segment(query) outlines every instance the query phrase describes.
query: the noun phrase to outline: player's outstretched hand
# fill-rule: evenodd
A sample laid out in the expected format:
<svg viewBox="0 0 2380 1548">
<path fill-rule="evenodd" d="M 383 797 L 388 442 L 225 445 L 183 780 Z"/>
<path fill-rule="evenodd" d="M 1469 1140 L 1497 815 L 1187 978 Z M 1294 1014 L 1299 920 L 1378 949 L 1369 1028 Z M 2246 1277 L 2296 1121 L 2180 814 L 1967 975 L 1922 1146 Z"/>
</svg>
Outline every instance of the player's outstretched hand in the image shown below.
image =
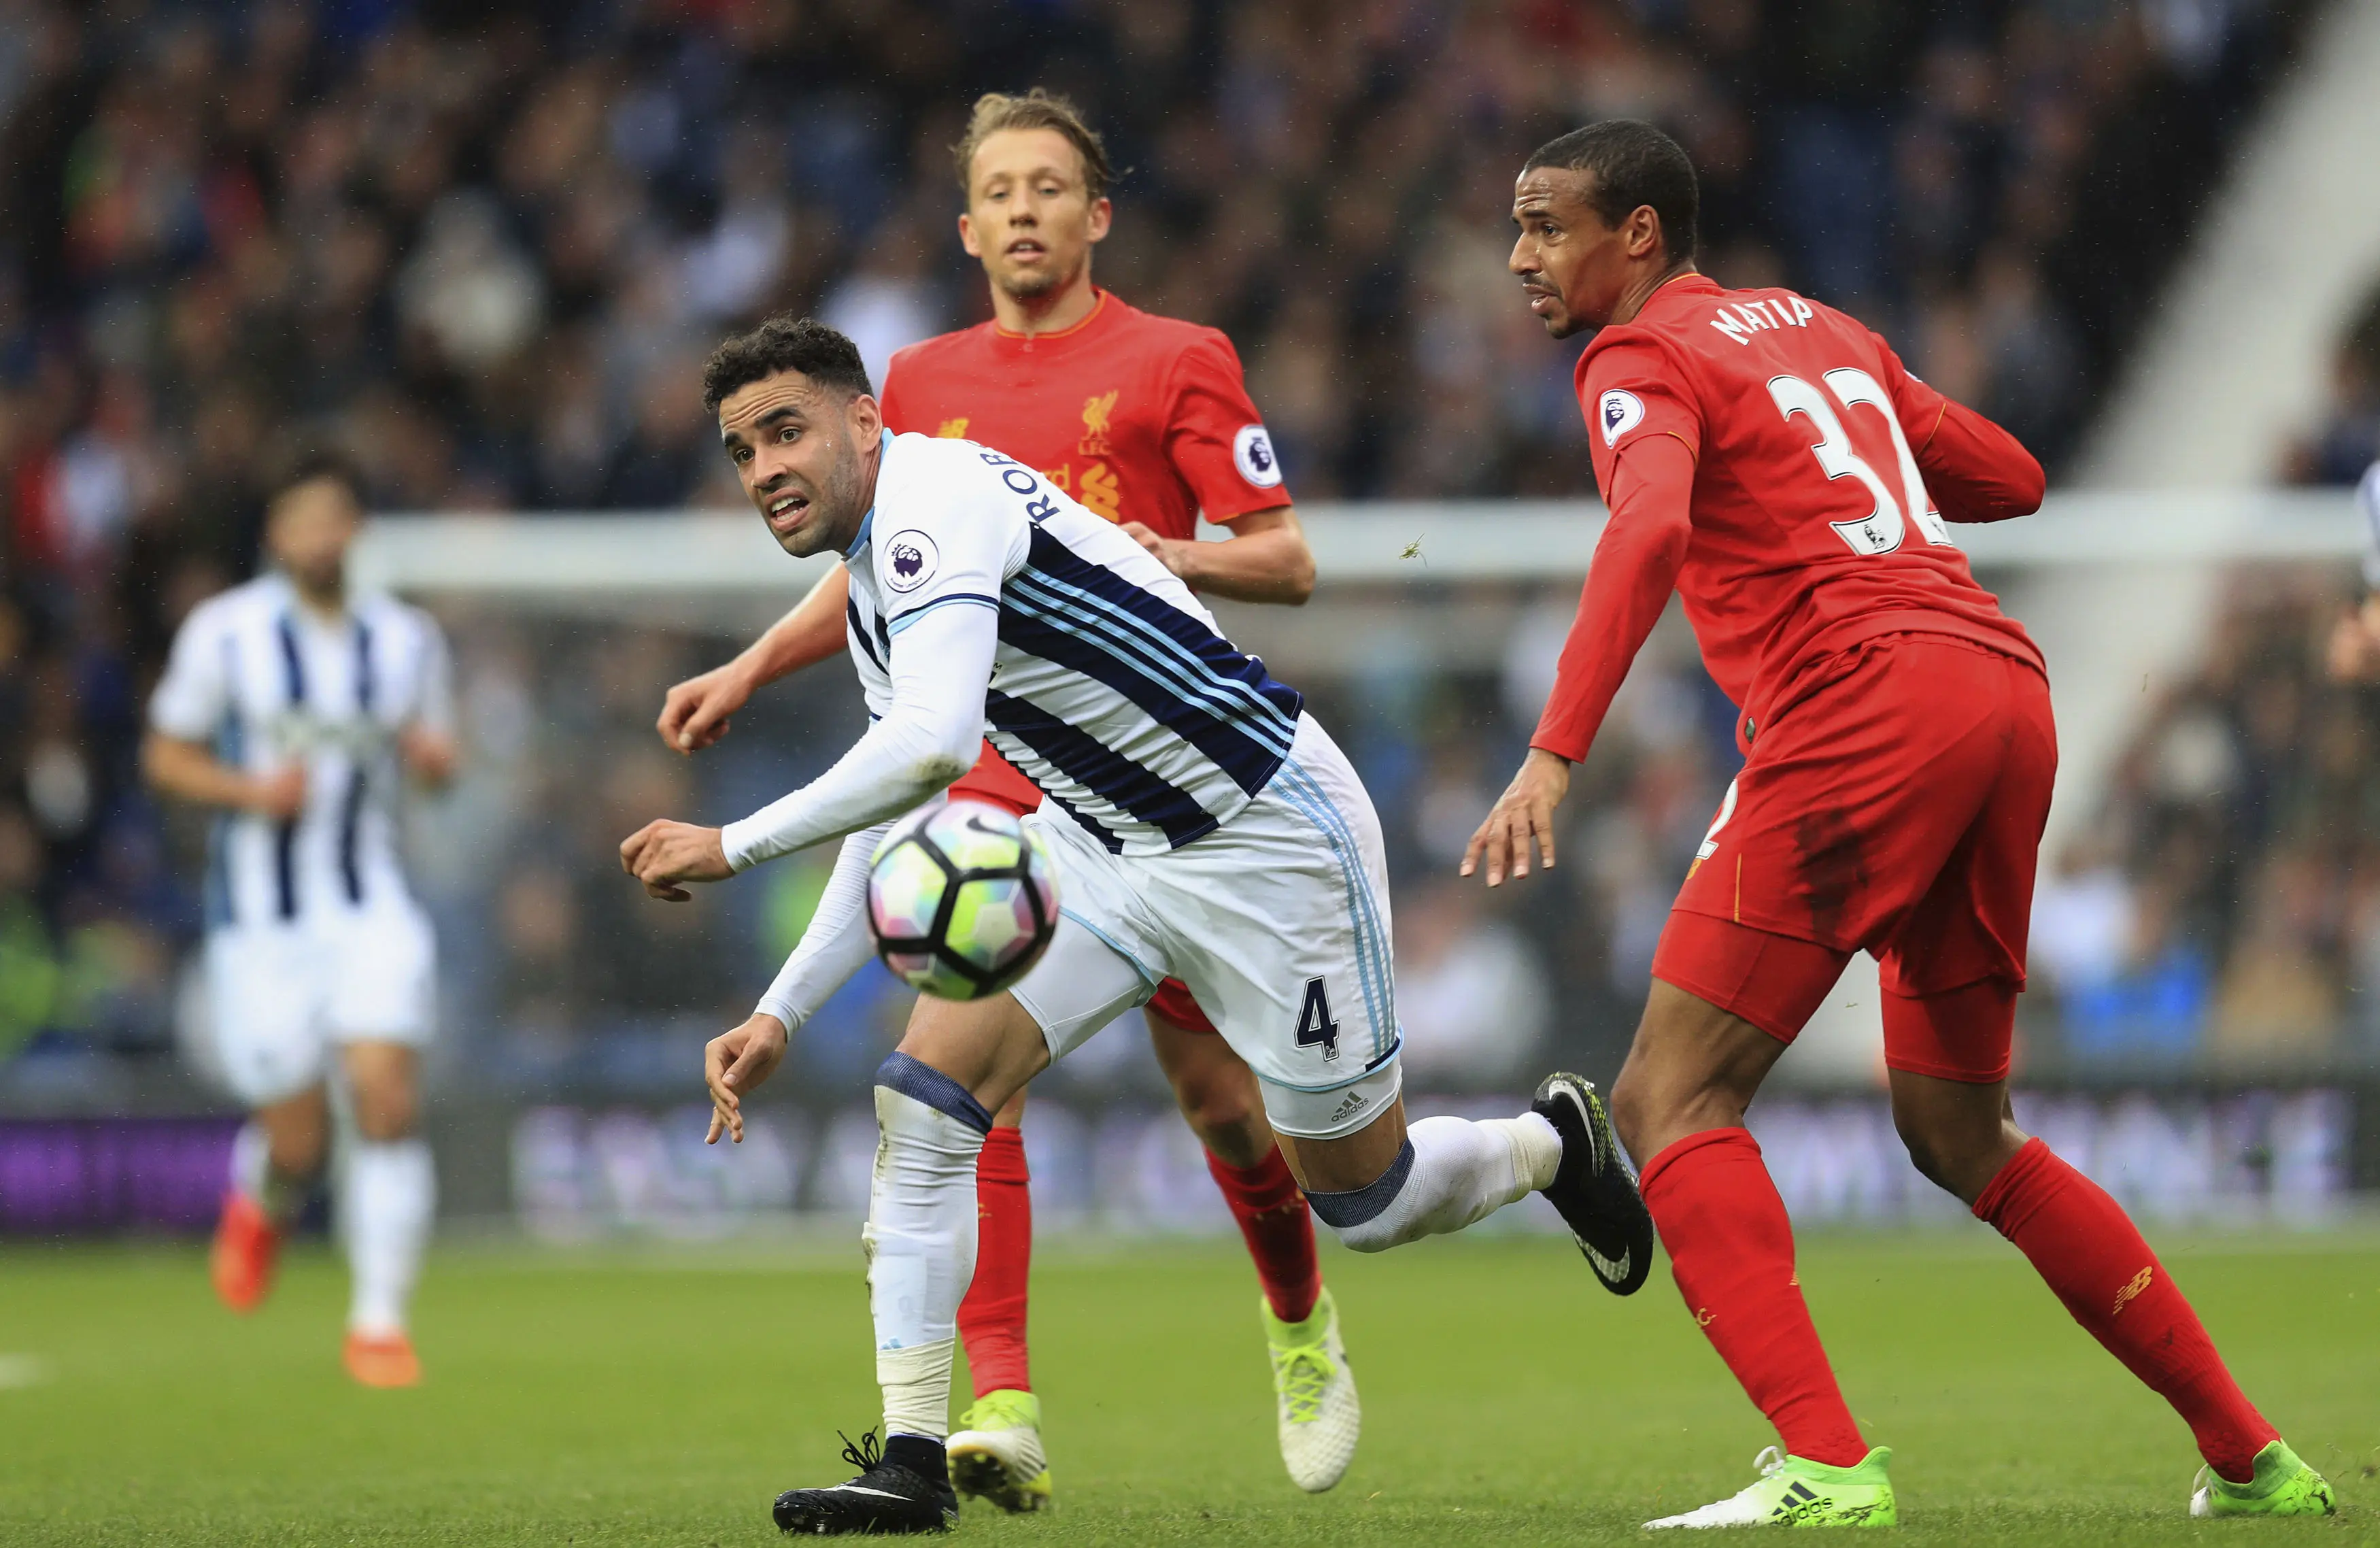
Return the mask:
<svg viewBox="0 0 2380 1548">
<path fill-rule="evenodd" d="M 715 1144 L 723 1133 L 739 1144 L 744 1136 L 741 1097 L 767 1080 L 783 1060 L 790 1038 L 786 1029 L 775 1017 L 757 1012 L 747 1021 L 708 1042 L 705 1053 L 705 1078 L 713 1105 L 706 1143 Z"/>
<path fill-rule="evenodd" d="M 676 684 L 669 690 L 656 727 L 663 742 L 673 750 L 686 756 L 712 746 L 729 732 L 732 715 L 749 701 L 751 687 L 735 663 L 730 663 Z"/>
<path fill-rule="evenodd" d="M 1516 879 L 1529 874 L 1530 845 L 1534 839 L 1548 870 L 1557 862 L 1552 813 L 1566 794 L 1572 767 L 1567 760 L 1542 750 L 1531 749 L 1518 773 L 1469 842 L 1459 872 L 1471 877 L 1485 860 L 1487 885 L 1500 886 L 1508 872 Z"/>
<path fill-rule="evenodd" d="M 681 883 L 722 881 L 734 874 L 725 859 L 721 829 L 658 819 L 628 837 L 619 847 L 623 869 L 643 884 L 650 896 L 676 903 L 690 900 L 691 895 Z"/>
</svg>

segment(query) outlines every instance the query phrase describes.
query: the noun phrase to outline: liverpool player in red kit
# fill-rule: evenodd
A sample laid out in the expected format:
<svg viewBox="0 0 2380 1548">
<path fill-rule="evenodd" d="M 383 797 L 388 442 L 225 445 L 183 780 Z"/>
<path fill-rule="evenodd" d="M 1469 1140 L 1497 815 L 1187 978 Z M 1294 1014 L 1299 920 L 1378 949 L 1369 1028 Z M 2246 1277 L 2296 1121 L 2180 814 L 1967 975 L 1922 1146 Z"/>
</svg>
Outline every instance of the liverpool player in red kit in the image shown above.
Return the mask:
<svg viewBox="0 0 2380 1548">
<path fill-rule="evenodd" d="M 1473 840 L 1463 868 L 1494 885 L 1556 860 L 1551 816 L 1627 668 L 1675 588 L 1714 677 L 1735 703 L 1745 760 L 1683 884 L 1657 952 L 1646 1011 L 1612 1094 L 1613 1114 L 1690 1310 L 1781 1439 L 1750 1488 L 1652 1527 L 1891 1523 L 1888 1450 L 1868 1447 L 1844 1401 L 1801 1296 L 1787 1214 L 1742 1119 L 1748 1103 L 1856 950 L 1873 951 L 1883 968 L 1885 1049 L 1895 1122 L 1917 1167 L 2016 1244 L 2082 1326 L 2186 1420 L 2205 1459 L 2192 1515 L 2326 1513 L 2331 1493 L 2240 1392 L 2183 1295 L 2116 1201 L 2014 1124 L 2006 1087 L 2036 859 L 2057 756 L 2042 656 L 1971 574 L 1946 525 L 2029 515 L 2044 492 L 2039 466 L 2008 433 L 1912 377 L 1882 339 L 1843 314 L 1782 289 L 1729 291 L 1694 270 L 1696 184 L 1684 152 L 1650 125 L 1613 120 L 1557 139 L 1532 156 L 1517 183 L 1512 270 L 1554 337 L 1599 328 L 1576 368 L 1594 464 L 1611 514 L 1530 754 Z"/>
<path fill-rule="evenodd" d="M 1302 603 L 1313 587 L 1312 560 L 1231 342 L 1216 330 L 1142 312 L 1092 285 L 1089 253 L 1109 230 L 1108 165 L 1099 140 L 1065 101 L 1039 93 L 981 98 L 956 157 L 967 203 L 959 233 L 990 276 L 995 320 L 899 351 L 881 385 L 887 430 L 966 437 L 1017 458 L 1131 533 L 1196 590 L 1247 601 Z M 1308 1206 L 1276 1146 L 1254 1078 L 1179 982 L 1169 981 L 1145 1008 L 1154 1046 L 1259 1271 L 1282 1457 L 1293 1481 L 1309 1492 L 1331 1488 L 1353 1458 L 1361 1414 L 1320 1273 Z M 1014 1509 L 1038 1508 L 1050 1495 L 1026 1359 L 1026 1317 L 1032 1228 L 1019 1098 L 1000 1115 L 978 1161 L 980 1230 L 977 1272 L 958 1318 L 978 1400 L 949 1442 L 954 1482 Z M 848 573 L 837 566 L 806 600 L 735 662 L 674 688 L 659 722 L 663 739 L 682 752 L 710 745 L 756 688 L 844 650 Z M 1033 811 L 1042 793 L 989 749 L 952 793 Z M 1195 541 L 1200 516 L 1232 532 L 1224 542 Z"/>
</svg>

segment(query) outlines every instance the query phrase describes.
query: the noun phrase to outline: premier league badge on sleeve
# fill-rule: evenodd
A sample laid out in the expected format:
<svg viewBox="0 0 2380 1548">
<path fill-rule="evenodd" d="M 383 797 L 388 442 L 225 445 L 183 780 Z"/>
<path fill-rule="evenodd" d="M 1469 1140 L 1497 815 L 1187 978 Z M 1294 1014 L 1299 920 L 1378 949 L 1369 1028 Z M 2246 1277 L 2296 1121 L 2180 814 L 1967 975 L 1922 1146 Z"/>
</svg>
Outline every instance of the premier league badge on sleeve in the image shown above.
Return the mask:
<svg viewBox="0 0 2380 1548">
<path fill-rule="evenodd" d="M 1233 457 L 1237 469 L 1247 482 L 1258 488 L 1271 488 L 1281 483 L 1282 475 L 1266 430 L 1261 424 L 1249 424 L 1238 431 L 1233 441 Z"/>
<path fill-rule="evenodd" d="M 931 538 L 920 530 L 910 529 L 896 533 L 887 541 L 885 551 L 885 584 L 896 592 L 906 594 L 915 591 L 931 578 L 937 567 L 939 557 L 937 546 Z"/>
<path fill-rule="evenodd" d="M 1598 416 L 1602 436 L 1608 448 L 1615 444 L 1618 437 L 1641 422 L 1645 413 L 1644 404 L 1634 394 L 1621 389 L 1611 389 L 1605 392 L 1599 400 Z"/>
</svg>

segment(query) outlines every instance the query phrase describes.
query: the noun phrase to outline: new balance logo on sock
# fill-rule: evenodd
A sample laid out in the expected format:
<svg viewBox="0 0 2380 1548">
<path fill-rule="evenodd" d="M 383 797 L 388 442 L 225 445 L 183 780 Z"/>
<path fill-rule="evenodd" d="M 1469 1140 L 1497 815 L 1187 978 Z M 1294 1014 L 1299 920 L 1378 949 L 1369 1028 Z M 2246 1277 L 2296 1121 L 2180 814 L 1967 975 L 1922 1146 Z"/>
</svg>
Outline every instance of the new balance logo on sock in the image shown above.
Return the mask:
<svg viewBox="0 0 2380 1548">
<path fill-rule="evenodd" d="M 1334 1125 L 1343 1122 L 1365 1108 L 1368 1100 L 1359 1092 L 1350 1091 L 1329 1120 Z"/>
<path fill-rule="evenodd" d="M 2121 1315 L 2130 1302 L 2136 1298 L 2147 1289 L 2153 1281 L 2155 1269 L 2153 1265 L 2143 1268 L 2125 1286 L 2117 1293 L 2110 1316 Z"/>
</svg>

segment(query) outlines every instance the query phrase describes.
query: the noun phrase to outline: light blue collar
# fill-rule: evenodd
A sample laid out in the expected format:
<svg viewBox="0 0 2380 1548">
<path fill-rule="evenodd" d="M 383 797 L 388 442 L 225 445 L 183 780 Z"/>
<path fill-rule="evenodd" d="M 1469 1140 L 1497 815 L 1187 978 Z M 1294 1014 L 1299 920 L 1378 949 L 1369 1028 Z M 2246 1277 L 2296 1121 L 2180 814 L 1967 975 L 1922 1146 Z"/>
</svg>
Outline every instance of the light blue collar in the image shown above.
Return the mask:
<svg viewBox="0 0 2380 1548">
<path fill-rule="evenodd" d="M 855 561 L 859 553 L 868 545 L 871 535 L 874 508 L 872 506 L 863 520 L 850 546 L 845 550 L 844 557 L 847 563 Z"/>
</svg>

